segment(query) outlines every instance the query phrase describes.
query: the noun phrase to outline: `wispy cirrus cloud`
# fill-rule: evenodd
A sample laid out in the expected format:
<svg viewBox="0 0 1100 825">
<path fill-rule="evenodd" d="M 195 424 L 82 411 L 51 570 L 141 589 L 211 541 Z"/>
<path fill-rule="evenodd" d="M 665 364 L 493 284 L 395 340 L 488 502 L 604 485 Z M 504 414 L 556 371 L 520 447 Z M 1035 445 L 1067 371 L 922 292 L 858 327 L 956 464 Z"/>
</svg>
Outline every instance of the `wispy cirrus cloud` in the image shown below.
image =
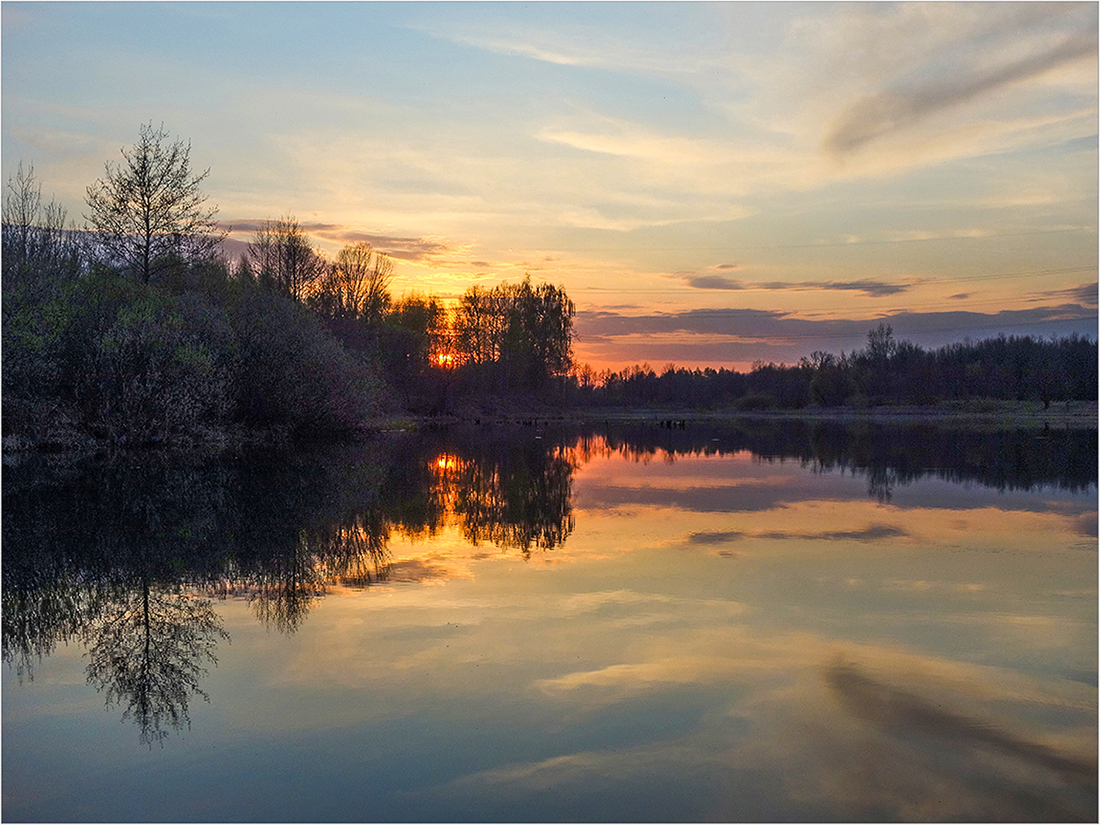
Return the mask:
<svg viewBox="0 0 1100 825">
<path fill-rule="evenodd" d="M 823 147 L 832 154 L 845 155 L 857 152 L 870 142 L 908 128 L 942 111 L 949 110 L 974 99 L 1038 77 L 1065 64 L 1085 59 L 1095 60 L 1097 52 L 1097 33 L 1094 25 L 1071 34 L 1055 44 L 990 69 L 955 70 L 913 83 L 907 88 L 885 89 L 859 99 L 842 112 L 823 140 Z"/>
</svg>

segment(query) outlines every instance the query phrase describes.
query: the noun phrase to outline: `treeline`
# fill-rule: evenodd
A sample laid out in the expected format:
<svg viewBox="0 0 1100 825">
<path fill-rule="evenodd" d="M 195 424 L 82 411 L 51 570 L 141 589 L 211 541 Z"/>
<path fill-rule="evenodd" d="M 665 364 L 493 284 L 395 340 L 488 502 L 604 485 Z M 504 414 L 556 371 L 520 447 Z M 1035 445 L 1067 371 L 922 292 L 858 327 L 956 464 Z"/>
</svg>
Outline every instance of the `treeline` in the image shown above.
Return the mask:
<svg viewBox="0 0 1100 825">
<path fill-rule="evenodd" d="M 595 374 L 590 371 L 579 375 L 571 390 L 581 403 L 597 406 L 648 406 L 726 408 L 741 410 L 798 409 L 817 407 L 865 408 L 881 405 L 929 405 L 944 402 L 990 399 L 1009 401 L 1040 401 L 1046 409 L 1054 401 L 1096 401 L 1098 389 L 1097 342 L 1076 334 L 1056 339 L 1004 335 L 975 342 L 967 341 L 929 350 L 907 341 L 896 341 L 891 326 L 882 323 L 868 333 L 866 348 L 838 355 L 818 351 L 793 366 L 759 363 L 748 374 L 726 369 L 689 369 L 667 365 L 660 374 L 647 365 Z"/>
<path fill-rule="evenodd" d="M 3 208 L 3 435 L 17 435 L 37 444 L 76 444 L 90 437 L 128 443 L 156 443 L 177 436 L 236 427 L 273 429 L 295 437 L 356 431 L 373 417 L 405 411 L 430 414 L 449 410 L 461 397 L 491 393 L 528 398 L 544 395 L 571 367 L 573 305 L 562 289 L 530 282 L 469 290 L 453 309 L 432 296 L 391 297 L 392 260 L 363 242 L 347 246 L 332 261 L 320 254 L 292 216 L 263 223 L 240 260 L 230 261 L 221 252 L 222 233 L 200 187 L 207 174 L 191 171 L 188 145 L 149 125 L 141 128 L 140 140 L 87 189 L 85 224 L 78 230 L 56 202 L 44 202 L 33 168 L 21 168 L 7 184 Z"/>
<path fill-rule="evenodd" d="M 359 431 L 370 420 L 392 414 L 525 415 L 552 407 L 678 407 L 744 410 L 932 403 L 976 398 L 1051 401 L 1097 398 L 1097 344 L 1078 335 L 1056 340 L 1005 336 L 930 350 L 894 338 L 889 325 L 872 329 L 865 348 L 849 354 L 814 353 L 796 365 L 757 364 L 748 374 L 726 369 L 687 370 L 670 365 L 659 374 L 647 365 L 599 374 L 573 361 L 573 303 L 562 288 L 530 281 L 470 289 L 451 305 L 431 295 L 392 296 L 393 260 L 365 243 L 348 244 L 331 260 L 318 250 L 293 216 L 266 221 L 256 229 L 245 255 L 231 261 L 221 253 L 224 237 L 200 187 L 207 174 L 191 171 L 188 145 L 149 125 L 141 128 L 139 141 L 87 189 L 85 224 L 78 231 L 55 202 L 45 203 L 33 170 L 21 167 L 4 192 L 2 237 L 3 434 L 28 444 L 74 446 L 92 438 L 121 443 L 152 443 L 233 429 L 275 431 L 294 438 Z"/>
</svg>

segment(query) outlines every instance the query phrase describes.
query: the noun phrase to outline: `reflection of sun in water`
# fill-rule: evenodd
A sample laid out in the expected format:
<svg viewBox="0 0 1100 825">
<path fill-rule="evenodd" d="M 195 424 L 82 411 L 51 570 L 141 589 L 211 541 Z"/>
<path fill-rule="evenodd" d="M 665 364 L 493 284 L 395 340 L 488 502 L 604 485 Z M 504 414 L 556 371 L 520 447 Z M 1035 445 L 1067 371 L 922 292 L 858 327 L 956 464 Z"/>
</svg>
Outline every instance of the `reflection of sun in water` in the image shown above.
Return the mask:
<svg viewBox="0 0 1100 825">
<path fill-rule="evenodd" d="M 456 476 L 457 471 L 462 468 L 463 463 L 457 456 L 447 453 L 441 453 L 430 465 L 435 477 L 433 486 L 449 518 L 453 515 L 459 480 Z"/>
</svg>

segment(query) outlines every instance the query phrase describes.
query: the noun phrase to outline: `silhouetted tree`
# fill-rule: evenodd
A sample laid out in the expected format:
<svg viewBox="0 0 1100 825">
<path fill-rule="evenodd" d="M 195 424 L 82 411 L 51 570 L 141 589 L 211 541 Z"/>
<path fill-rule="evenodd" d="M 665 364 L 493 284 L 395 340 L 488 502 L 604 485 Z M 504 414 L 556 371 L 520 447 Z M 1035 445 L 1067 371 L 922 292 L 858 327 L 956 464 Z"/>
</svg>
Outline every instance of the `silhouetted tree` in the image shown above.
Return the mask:
<svg viewBox="0 0 1100 825">
<path fill-rule="evenodd" d="M 536 391 L 545 389 L 552 379 L 566 377 L 572 366 L 572 353 L 574 305 L 562 288 L 546 284 L 532 286 L 529 276 L 517 285 L 502 284 L 490 290 L 474 286 L 463 295 L 456 312 L 455 329 L 456 345 L 477 389 Z"/>
<path fill-rule="evenodd" d="M 2 261 L 4 284 L 7 291 L 31 278 L 40 281 L 46 277 L 76 274 L 80 269 L 79 251 L 71 233 L 66 230 L 66 211 L 54 199 L 44 205 L 40 187 L 33 166 L 24 167 L 20 161 L 15 176 L 8 180 L 3 200 Z"/>
<path fill-rule="evenodd" d="M 431 386 L 432 354 L 439 350 L 439 341 L 447 330 L 447 310 L 437 298 L 413 293 L 392 304 L 379 335 L 380 349 L 385 379 L 403 396 L 406 408 L 427 404 L 434 395 Z"/>
<path fill-rule="evenodd" d="M 328 265 L 314 248 L 297 219 L 292 216 L 287 216 L 272 220 L 265 221 L 255 233 L 248 247 L 249 267 L 257 282 L 297 301 L 303 301 L 314 289 L 318 281 L 323 278 L 328 270 Z"/>
<path fill-rule="evenodd" d="M 308 299 L 309 304 L 324 316 L 334 320 L 358 320 L 370 325 L 377 325 L 382 321 L 390 305 L 389 285 L 392 280 L 394 267 L 392 259 L 365 243 L 358 243 L 341 248 L 335 262 L 325 270 L 314 293 Z"/>
<path fill-rule="evenodd" d="M 218 209 L 206 206 L 207 197 L 199 189 L 208 172 L 193 174 L 190 165 L 190 144 L 177 140 L 170 142 L 165 129 L 146 124 L 141 127 L 138 143 L 130 149 L 122 149 L 123 161 L 117 166 L 105 163 L 105 176 L 87 188 L 88 221 L 104 262 L 110 267 L 132 270 L 143 283 L 148 283 L 158 275 L 186 261 L 206 258 L 215 254 L 225 234 L 217 229 L 214 219 Z"/>
</svg>

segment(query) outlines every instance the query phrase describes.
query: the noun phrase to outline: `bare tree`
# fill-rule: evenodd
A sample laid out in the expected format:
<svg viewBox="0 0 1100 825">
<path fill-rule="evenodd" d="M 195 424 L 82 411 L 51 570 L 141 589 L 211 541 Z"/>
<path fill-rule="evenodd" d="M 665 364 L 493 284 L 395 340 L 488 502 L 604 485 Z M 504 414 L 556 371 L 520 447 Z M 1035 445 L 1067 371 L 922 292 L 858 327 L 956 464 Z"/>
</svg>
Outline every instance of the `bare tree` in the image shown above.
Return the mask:
<svg viewBox="0 0 1100 825">
<path fill-rule="evenodd" d="M 318 281 L 326 275 L 327 264 L 315 249 L 295 217 L 287 216 L 278 219 L 265 221 L 257 231 L 248 247 L 249 265 L 254 276 L 261 282 L 299 301 L 304 300 L 314 289 Z"/>
<path fill-rule="evenodd" d="M 89 213 L 85 218 L 95 233 L 103 254 L 109 264 L 131 269 L 146 283 L 182 261 L 203 260 L 213 257 L 225 235 L 215 224 L 216 207 L 208 207 L 200 186 L 209 173 L 193 174 L 190 165 L 190 143 L 177 140 L 170 142 L 168 132 L 148 124 L 141 126 L 139 140 L 133 148 L 120 150 L 124 159 L 116 166 L 105 164 L 105 177 L 88 187 L 86 197 Z"/>
<path fill-rule="evenodd" d="M 394 263 L 388 256 L 372 248 L 370 244 L 362 242 L 346 246 L 340 251 L 335 262 L 328 270 L 312 302 L 318 310 L 333 318 L 358 319 L 371 324 L 380 323 L 389 308 L 391 301 L 389 285 L 393 277 Z"/>
<path fill-rule="evenodd" d="M 75 245 L 65 228 L 66 212 L 54 199 L 43 206 L 41 188 L 31 164 L 26 167 L 20 162 L 14 177 L 8 180 L 3 200 L 2 248 L 3 258 L 3 271 L 6 277 L 17 273 L 45 274 L 56 269 L 61 260 L 75 254 Z"/>
</svg>

